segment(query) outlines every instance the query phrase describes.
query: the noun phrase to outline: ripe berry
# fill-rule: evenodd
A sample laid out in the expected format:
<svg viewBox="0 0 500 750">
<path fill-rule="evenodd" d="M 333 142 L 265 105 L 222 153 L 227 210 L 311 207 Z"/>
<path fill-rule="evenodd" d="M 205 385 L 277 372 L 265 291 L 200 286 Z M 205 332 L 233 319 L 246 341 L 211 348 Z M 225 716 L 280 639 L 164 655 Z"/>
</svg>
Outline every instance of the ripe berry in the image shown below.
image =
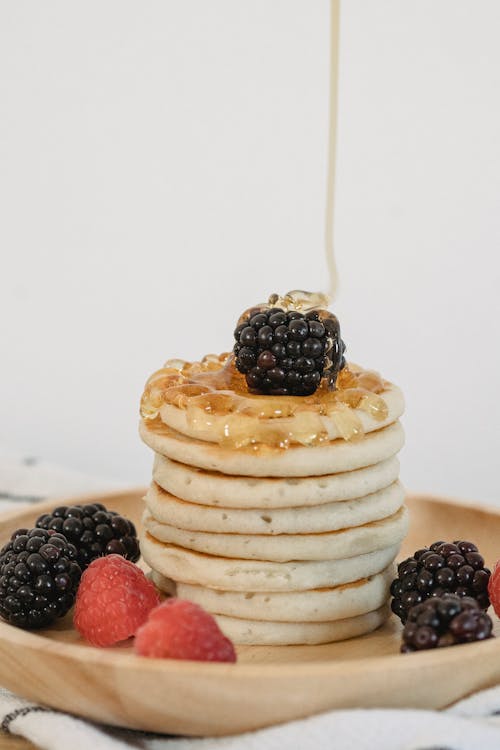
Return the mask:
<svg viewBox="0 0 500 750">
<path fill-rule="evenodd" d="M 461 597 L 455 594 L 446 593 L 441 597 L 433 597 L 413 607 L 409 610 L 406 623 L 403 632 L 403 642 L 401 648 L 403 653 L 483 640 L 492 637 L 492 629 L 493 625 L 490 617 L 481 609 L 476 600 L 470 597 Z"/>
<path fill-rule="evenodd" d="M 55 532 L 35 528 L 30 530 L 20 529 L 14 532 L 10 540 L 0 552 L 0 614 L 9 624 L 28 629 L 47 627 L 58 618 L 66 614 L 73 604 L 81 575 L 81 569 L 77 562 L 77 550 L 64 536 Z"/>
<path fill-rule="evenodd" d="M 138 561 L 140 554 L 139 545 L 134 524 L 114 511 L 107 510 L 105 506 L 99 503 L 85 505 L 59 506 L 51 513 L 40 516 L 36 523 L 37 528 L 52 529 L 61 533 L 75 546 L 78 552 L 78 560 L 82 571 L 96 558 L 110 554 L 118 554 L 133 562 Z"/>
<path fill-rule="evenodd" d="M 134 645 L 136 652 L 140 655 L 149 657 L 207 661 L 236 662 L 236 655 L 232 642 L 224 636 L 213 616 L 194 603 L 184 600 L 174 598 L 166 601 L 150 612 L 147 622 L 138 630 Z"/>
<path fill-rule="evenodd" d="M 253 391 L 275 395 L 310 395 L 316 391 L 323 377 L 327 378 L 330 386 L 334 387 L 339 372 L 345 365 L 344 353 L 345 346 L 340 337 L 340 327 L 336 317 L 325 310 L 315 310 L 304 314 L 297 311 L 287 312 L 278 308 L 255 308 L 247 313 L 234 332 L 235 341 L 234 350 L 236 367 L 246 378 L 248 387 Z"/>
<path fill-rule="evenodd" d="M 484 565 L 484 560 L 473 543 L 465 541 L 457 541 L 453 543 L 437 541 L 428 548 L 421 549 L 398 565 L 398 577 L 391 583 L 391 592 L 393 599 L 391 603 L 392 611 L 405 623 L 409 609 L 430 597 L 439 597 L 448 592 L 464 597 L 472 597 L 476 599 L 480 608 L 485 610 L 489 607 L 488 586 L 490 572 Z"/>
<path fill-rule="evenodd" d="M 489 596 L 495 612 L 500 617 L 500 561 L 497 562 L 488 583 L 488 590 Z"/>
<path fill-rule="evenodd" d="M 141 569 L 120 555 L 113 554 L 93 561 L 83 573 L 75 604 L 74 623 L 75 627 L 88 642 L 96 646 L 111 646 L 134 635 L 139 627 L 145 622 L 149 613 L 159 603 L 159 596 L 154 586 L 146 577 Z"/>
</svg>

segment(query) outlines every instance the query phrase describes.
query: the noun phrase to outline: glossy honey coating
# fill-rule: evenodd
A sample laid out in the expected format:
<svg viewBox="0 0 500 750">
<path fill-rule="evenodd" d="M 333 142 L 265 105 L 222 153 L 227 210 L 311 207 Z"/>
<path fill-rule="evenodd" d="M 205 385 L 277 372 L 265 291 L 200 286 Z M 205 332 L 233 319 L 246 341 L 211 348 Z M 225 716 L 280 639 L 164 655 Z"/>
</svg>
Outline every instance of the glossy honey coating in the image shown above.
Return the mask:
<svg viewBox="0 0 500 750">
<path fill-rule="evenodd" d="M 220 355 L 209 354 L 199 362 L 190 363 L 180 360 L 170 360 L 147 381 L 141 402 L 141 416 L 152 423 L 156 420 L 161 427 L 161 408 L 167 405 L 184 410 L 189 425 L 200 430 L 211 429 L 216 431 L 218 444 L 232 448 L 267 446 L 286 449 L 290 444 L 315 445 L 330 439 L 323 417 L 331 419 L 342 437 L 347 440 L 361 438 L 365 432 L 357 410 L 365 412 L 375 420 L 381 422 L 388 418 L 388 408 L 382 394 L 390 385 L 377 374 L 349 364 L 339 373 L 336 390 L 330 390 L 327 383 L 322 383 L 315 393 L 309 396 L 268 396 L 249 393 L 244 376 L 235 369 L 233 354 L 225 353 Z"/>
</svg>

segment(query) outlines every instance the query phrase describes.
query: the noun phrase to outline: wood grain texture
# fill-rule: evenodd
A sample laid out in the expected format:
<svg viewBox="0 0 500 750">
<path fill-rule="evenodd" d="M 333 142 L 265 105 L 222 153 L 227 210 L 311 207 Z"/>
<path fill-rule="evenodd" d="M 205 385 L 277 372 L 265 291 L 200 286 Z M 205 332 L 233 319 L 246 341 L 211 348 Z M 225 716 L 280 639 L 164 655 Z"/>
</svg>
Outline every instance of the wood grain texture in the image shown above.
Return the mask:
<svg viewBox="0 0 500 750">
<path fill-rule="evenodd" d="M 26 740 L 10 735 L 0 735 L 0 750 L 33 750 L 37 747 Z"/>
<path fill-rule="evenodd" d="M 152 731 L 199 735 L 222 735 L 245 731 L 305 716 L 333 708 L 386 706 L 391 707 L 441 708 L 475 690 L 500 682 L 500 639 L 459 647 L 408 655 L 399 655 L 401 627 L 395 618 L 370 635 L 340 643 L 306 647 L 239 647 L 237 665 L 147 659 L 134 656 L 130 643 L 111 649 L 96 649 L 85 644 L 74 630 L 69 615 L 52 628 L 41 632 L 25 632 L 0 622 L 0 684 L 29 699 L 100 722 Z M 411 512 L 410 533 L 402 551 L 402 556 L 438 539 L 451 540 L 465 537 L 477 543 L 490 566 L 498 559 L 500 547 L 500 511 L 436 498 L 415 496 L 408 499 Z M 140 514 L 142 490 L 98 497 L 100 501 L 138 522 Z M 32 525 L 37 515 L 61 502 L 46 504 L 12 514 L 0 522 L 0 544 L 4 543 L 15 528 Z M 94 497 L 78 498 L 78 502 L 98 500 Z"/>
</svg>

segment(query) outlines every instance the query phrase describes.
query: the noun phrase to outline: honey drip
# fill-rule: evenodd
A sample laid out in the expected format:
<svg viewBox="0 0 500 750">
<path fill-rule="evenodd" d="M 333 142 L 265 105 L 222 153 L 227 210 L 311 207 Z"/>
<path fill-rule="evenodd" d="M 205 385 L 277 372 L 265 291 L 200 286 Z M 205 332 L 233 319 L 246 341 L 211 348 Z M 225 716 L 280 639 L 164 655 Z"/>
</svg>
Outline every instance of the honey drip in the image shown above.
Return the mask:
<svg viewBox="0 0 500 750">
<path fill-rule="evenodd" d="M 270 295 L 267 302 L 260 303 L 245 310 L 240 316 L 238 320 L 238 326 L 249 318 L 263 310 L 268 310 L 275 307 L 286 311 L 298 311 L 304 313 L 315 310 L 318 312 L 321 320 L 330 317 L 335 317 L 332 313 L 327 310 L 330 300 L 327 294 L 320 292 L 310 292 L 303 290 L 292 290 L 281 296 L 276 293 Z"/>
<path fill-rule="evenodd" d="M 340 0 L 330 0 L 330 55 L 329 78 L 329 108 L 327 158 L 326 199 L 325 212 L 325 252 L 329 278 L 328 298 L 331 303 L 336 297 L 338 285 L 338 274 L 335 260 L 334 243 L 334 223 L 337 131 L 339 47 Z"/>
<path fill-rule="evenodd" d="M 340 0 L 330 0 L 329 5 L 330 18 L 329 31 L 328 109 L 327 132 L 327 154 L 324 229 L 324 250 L 329 280 L 328 291 L 313 293 L 300 290 L 294 290 L 281 297 L 277 294 L 271 295 L 268 302 L 268 307 L 277 306 L 286 310 L 290 309 L 305 311 L 316 308 L 327 308 L 336 298 L 338 286 L 338 275 L 335 257 L 334 238 L 335 187 L 337 139 L 338 103 L 339 57 L 340 7 Z M 240 322 L 251 311 L 247 310 L 241 317 Z M 256 310 L 266 305 L 259 305 Z"/>
<path fill-rule="evenodd" d="M 365 370 L 354 365 L 347 366 L 339 373 L 336 390 L 332 391 L 325 382 L 312 396 L 264 396 L 248 392 L 244 376 L 236 370 L 231 353 L 208 355 L 199 362 L 190 363 L 180 360 L 170 360 L 147 381 L 141 401 L 141 414 L 144 419 L 161 423 L 161 411 L 163 406 L 172 406 L 184 411 L 189 428 L 201 435 L 208 431 L 215 435 L 220 445 L 234 449 L 258 446 L 287 448 L 293 443 L 314 446 L 330 439 L 324 417 L 329 417 L 344 440 L 356 440 L 363 436 L 363 425 L 358 412 L 364 412 L 377 421 L 384 421 L 388 415 L 388 409 L 382 395 L 389 385 L 377 373 Z"/>
</svg>

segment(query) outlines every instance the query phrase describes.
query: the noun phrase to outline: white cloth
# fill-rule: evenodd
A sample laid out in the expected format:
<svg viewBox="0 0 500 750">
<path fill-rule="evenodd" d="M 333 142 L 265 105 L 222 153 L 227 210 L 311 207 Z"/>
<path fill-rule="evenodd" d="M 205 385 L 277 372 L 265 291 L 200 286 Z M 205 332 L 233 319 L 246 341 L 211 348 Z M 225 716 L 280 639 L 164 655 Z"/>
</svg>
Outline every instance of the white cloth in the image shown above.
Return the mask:
<svg viewBox="0 0 500 750">
<path fill-rule="evenodd" d="M 3 730 L 26 738 L 38 747 L 48 750 L 89 750 L 131 750 L 139 748 L 143 750 L 500 750 L 500 686 L 474 695 L 441 712 L 432 711 L 385 709 L 358 709 L 333 711 L 306 719 L 235 737 L 198 739 L 170 737 L 100 726 L 28 702 L 0 688 L 0 723 Z M 115 484 L 67 471 L 33 459 L 21 459 L 0 453 L 0 510 L 20 503 L 35 502 L 47 496 L 60 496 L 117 488 Z"/>
<path fill-rule="evenodd" d="M 124 489 L 126 484 L 94 477 L 74 471 L 65 469 L 57 465 L 31 457 L 22 457 L 0 450 L 0 512 L 26 504 L 37 502 L 50 497 L 55 499 L 76 496 L 80 494 Z"/>
</svg>

